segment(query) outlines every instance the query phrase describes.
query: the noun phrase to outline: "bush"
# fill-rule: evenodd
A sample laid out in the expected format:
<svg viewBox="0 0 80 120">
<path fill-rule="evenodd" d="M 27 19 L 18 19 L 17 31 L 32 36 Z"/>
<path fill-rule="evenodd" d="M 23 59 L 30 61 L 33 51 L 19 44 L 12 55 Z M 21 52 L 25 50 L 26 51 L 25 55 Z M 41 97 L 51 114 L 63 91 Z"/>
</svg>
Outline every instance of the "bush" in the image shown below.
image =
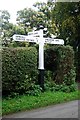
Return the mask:
<svg viewBox="0 0 80 120">
<path fill-rule="evenodd" d="M 56 92 L 57 91 L 69 93 L 69 92 L 73 92 L 77 90 L 76 84 L 69 85 L 63 84 L 58 85 L 60 84 L 54 84 L 56 83 L 51 84 L 51 82 L 47 81 L 49 82 L 45 83 L 44 87 L 45 85 L 45 88 L 46 91 L 51 91 Z"/>
<path fill-rule="evenodd" d="M 4 96 L 11 95 L 13 96 L 26 93 L 29 95 L 40 95 L 38 94 L 42 91 L 40 87 L 41 86 L 36 85 L 38 82 L 38 73 L 37 62 L 38 58 L 37 49 L 33 47 L 30 47 L 26 48 L 3 48 L 2 53 L 2 82 L 3 94 Z M 44 84 L 45 90 L 57 91 L 61 91 L 68 92 L 75 90 L 75 77 L 76 77 L 74 65 L 74 53 L 72 47 L 68 46 L 50 46 L 45 49 L 45 86 Z"/>
<path fill-rule="evenodd" d="M 35 48 L 33 47 L 34 48 L 29 47 L 31 48 L 14 48 L 16 49 L 8 48 L 3 48 L 2 53 L 2 83 L 3 95 L 10 95 L 12 93 L 17 93 L 22 94 L 26 92 L 35 82 L 37 82 L 38 75 L 37 66 L 37 52 Z"/>
<path fill-rule="evenodd" d="M 25 93 L 29 96 L 30 95 L 35 96 L 39 96 L 41 94 L 42 90 L 42 88 L 38 85 L 33 85 L 30 90 Z"/>
<path fill-rule="evenodd" d="M 67 46 L 51 46 L 53 47 L 48 47 L 46 51 L 45 49 L 45 68 L 47 72 L 46 73 L 46 79 L 48 80 L 50 79 L 47 79 L 48 71 L 51 71 L 51 75 L 50 75 L 52 79 L 53 82 L 54 80 L 56 84 L 61 84 L 65 83 L 66 85 L 70 85 L 75 83 L 75 79 L 76 75 L 74 65 L 74 52 L 72 48 L 73 47 Z"/>
</svg>

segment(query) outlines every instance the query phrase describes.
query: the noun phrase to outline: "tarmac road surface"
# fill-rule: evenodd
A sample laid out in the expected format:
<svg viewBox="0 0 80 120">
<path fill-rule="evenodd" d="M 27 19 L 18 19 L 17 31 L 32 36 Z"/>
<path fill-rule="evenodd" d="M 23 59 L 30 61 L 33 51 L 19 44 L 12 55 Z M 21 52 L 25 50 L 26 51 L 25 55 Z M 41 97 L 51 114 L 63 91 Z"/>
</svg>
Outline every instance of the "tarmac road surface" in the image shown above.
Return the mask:
<svg viewBox="0 0 80 120">
<path fill-rule="evenodd" d="M 65 103 L 55 105 L 49 106 L 42 108 L 32 110 L 28 111 L 20 112 L 9 115 L 3 116 L 3 118 L 78 118 L 78 114 L 79 110 L 78 107 L 79 103 L 78 105 L 78 100 L 74 100 L 76 101 L 72 101 Z"/>
</svg>

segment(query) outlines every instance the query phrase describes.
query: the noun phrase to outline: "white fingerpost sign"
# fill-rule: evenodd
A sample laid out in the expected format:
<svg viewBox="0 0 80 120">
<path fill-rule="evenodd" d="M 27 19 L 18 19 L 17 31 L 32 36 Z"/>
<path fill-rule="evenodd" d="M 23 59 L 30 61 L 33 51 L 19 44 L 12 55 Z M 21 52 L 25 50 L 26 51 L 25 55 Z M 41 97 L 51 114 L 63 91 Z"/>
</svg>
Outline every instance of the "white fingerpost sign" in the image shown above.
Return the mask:
<svg viewBox="0 0 80 120">
<path fill-rule="evenodd" d="M 43 70 L 44 68 L 44 45 L 45 41 L 43 37 L 43 32 L 42 28 L 39 32 L 40 36 L 39 39 L 39 43 L 38 41 L 39 45 L 39 69 Z"/>
<path fill-rule="evenodd" d="M 34 32 L 30 32 L 29 31 L 28 36 L 39 37 L 40 37 L 40 31 L 32 31 Z"/>
<path fill-rule="evenodd" d="M 64 40 L 63 39 L 59 39 L 49 38 L 45 38 L 45 43 L 51 44 L 55 44 L 64 45 Z"/>
<path fill-rule="evenodd" d="M 40 79 L 40 84 L 43 89 L 44 89 L 44 44 L 53 44 L 64 45 L 64 40 L 62 39 L 48 38 L 44 38 L 43 35 L 43 29 L 41 29 L 38 31 L 29 32 L 27 36 L 26 35 L 22 35 L 14 34 L 13 37 L 13 41 L 22 41 L 20 42 L 24 41 L 27 42 L 31 42 L 39 44 L 39 65 L 38 69 L 40 70 L 40 77 L 39 75 Z"/>
<path fill-rule="evenodd" d="M 33 42 L 37 43 L 38 42 L 38 38 L 36 37 L 23 35 L 14 34 L 13 37 L 13 41 L 19 41 L 24 42 L 22 41 L 29 42 Z"/>
</svg>

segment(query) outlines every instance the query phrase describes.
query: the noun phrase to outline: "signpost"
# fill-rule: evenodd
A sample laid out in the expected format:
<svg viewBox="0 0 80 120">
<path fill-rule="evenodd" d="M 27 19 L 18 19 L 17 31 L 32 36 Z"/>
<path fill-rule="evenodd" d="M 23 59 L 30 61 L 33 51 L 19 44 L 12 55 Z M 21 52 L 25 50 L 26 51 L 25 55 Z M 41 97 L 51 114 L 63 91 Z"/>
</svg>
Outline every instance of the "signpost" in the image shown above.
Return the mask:
<svg viewBox="0 0 80 120">
<path fill-rule="evenodd" d="M 39 44 L 39 68 L 38 66 L 39 72 L 39 83 L 43 90 L 44 90 L 44 45 L 45 43 L 49 44 L 53 44 L 64 45 L 64 40 L 62 39 L 46 38 L 44 38 L 43 35 L 43 31 L 41 28 L 39 31 L 35 31 L 31 32 L 28 33 L 28 36 L 24 35 L 19 35 L 17 34 L 13 35 L 13 40 L 16 41 L 22 41 L 20 42 L 24 41 L 27 42 L 31 42 Z"/>
</svg>

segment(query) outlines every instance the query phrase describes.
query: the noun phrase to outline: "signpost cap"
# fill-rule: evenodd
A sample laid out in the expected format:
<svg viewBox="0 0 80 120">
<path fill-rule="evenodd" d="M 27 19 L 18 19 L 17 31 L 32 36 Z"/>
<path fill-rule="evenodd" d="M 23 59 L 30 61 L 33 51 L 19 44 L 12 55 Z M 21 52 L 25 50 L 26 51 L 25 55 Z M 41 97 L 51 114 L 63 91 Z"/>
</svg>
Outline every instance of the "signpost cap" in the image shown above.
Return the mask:
<svg viewBox="0 0 80 120">
<path fill-rule="evenodd" d="M 43 25 L 41 25 L 40 24 L 39 29 L 44 29 Z"/>
</svg>

